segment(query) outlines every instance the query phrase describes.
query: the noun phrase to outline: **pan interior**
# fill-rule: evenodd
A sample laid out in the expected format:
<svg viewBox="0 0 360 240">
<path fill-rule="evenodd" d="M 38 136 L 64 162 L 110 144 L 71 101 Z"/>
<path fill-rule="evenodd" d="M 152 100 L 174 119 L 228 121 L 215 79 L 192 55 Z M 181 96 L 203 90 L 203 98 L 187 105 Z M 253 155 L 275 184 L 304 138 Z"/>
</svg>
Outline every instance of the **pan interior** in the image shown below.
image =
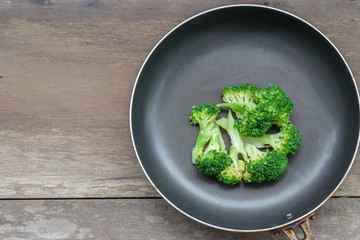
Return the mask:
<svg viewBox="0 0 360 240">
<path fill-rule="evenodd" d="M 193 18 L 172 31 L 154 50 L 144 65 L 139 75 L 133 97 L 131 117 L 134 142 L 141 163 L 148 177 L 168 201 L 190 216 L 213 226 L 227 229 L 254 230 L 269 228 L 281 225 L 304 215 L 318 206 L 331 194 L 341 181 L 350 166 L 356 149 L 359 129 L 359 106 L 357 92 L 350 72 L 343 60 L 334 47 L 319 33 L 307 24 L 292 16 L 272 9 L 257 7 L 244 6 L 224 8 L 211 11 Z M 191 126 L 188 119 L 192 106 L 207 102 L 215 104 L 221 102 L 221 90 L 228 85 L 237 85 L 243 83 L 248 83 L 263 87 L 275 84 L 283 88 L 294 103 L 294 111 L 291 117 L 293 124 L 297 126 L 303 137 L 303 145 L 296 155 L 289 157 L 289 167 L 284 177 L 276 183 L 254 184 L 243 184 L 233 187 L 227 187 L 217 182 L 215 178 L 204 176 L 191 164 L 191 151 L 198 133 L 198 127 Z M 292 213 L 293 219 L 285 218 L 288 213 Z"/>
</svg>

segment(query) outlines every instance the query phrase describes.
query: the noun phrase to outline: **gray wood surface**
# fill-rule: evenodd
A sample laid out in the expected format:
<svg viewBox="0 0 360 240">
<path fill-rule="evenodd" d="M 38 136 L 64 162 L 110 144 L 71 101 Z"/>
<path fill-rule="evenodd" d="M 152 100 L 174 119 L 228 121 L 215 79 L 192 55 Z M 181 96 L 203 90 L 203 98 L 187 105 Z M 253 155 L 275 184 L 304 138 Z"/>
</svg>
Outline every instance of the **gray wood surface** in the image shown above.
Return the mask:
<svg viewBox="0 0 360 240">
<path fill-rule="evenodd" d="M 164 0 L 73 0 L 9 0 L 0 2 L 0 177 L 0 239 L 208 239 L 285 239 L 284 237 L 274 238 L 268 233 L 242 234 L 224 232 L 203 226 L 183 216 L 167 204 L 151 186 L 141 170 L 131 144 L 128 117 L 131 92 L 138 71 L 147 55 L 164 34 L 188 17 L 210 8 L 237 3 L 252 3 L 272 6 L 294 13 L 313 24 L 333 41 L 348 62 L 356 79 L 360 77 L 360 1 L 314 0 L 299 1 L 295 0 L 251 1 L 219 0 L 184 0 L 180 1 Z M 319 218 L 311 223 L 318 239 L 360 239 L 359 230 L 360 164 L 359 153 L 348 176 L 333 198 L 320 209 Z"/>
<path fill-rule="evenodd" d="M 232 240 L 286 240 L 284 233 L 275 238 L 270 232 L 252 233 L 244 233 L 228 232 L 211 228 L 187 218 L 161 199 L 125 199 L 113 200 L 55 200 L 45 201 L 41 200 L 33 201 L 0 201 L 0 208 L 2 212 L 0 219 L 0 235 L 7 237 L 1 239 L 35 239 L 39 240 L 46 239 L 124 239 L 133 240 L 137 239 L 160 240 L 181 240 L 196 239 L 213 240 L 217 239 Z M 312 230 L 318 240 L 360 240 L 360 199 L 350 198 L 348 199 L 331 199 L 319 212 L 317 218 L 311 222 Z"/>
<path fill-rule="evenodd" d="M 0 1 L 0 80 L 0 139 L 1 143 L 0 160 L 2 164 L 0 171 L 2 178 L 0 185 L 1 198 L 128 197 L 157 197 L 140 168 L 134 153 L 130 139 L 128 117 L 131 92 L 137 73 L 144 59 L 152 48 L 163 35 L 186 18 L 204 10 L 221 5 L 245 1 L 114 1 L 39 1 L 32 0 L 27 2 L 19 1 Z M 330 37 L 342 52 L 352 68 L 355 77 L 359 75 L 360 67 L 360 1 L 354 1 L 317 1 L 268 1 L 268 5 L 287 10 L 308 20 Z M 360 162 L 357 160 L 347 179 L 336 194 L 338 196 L 360 196 Z M 254 3 L 265 3 L 261 1 L 250 1 Z"/>
</svg>

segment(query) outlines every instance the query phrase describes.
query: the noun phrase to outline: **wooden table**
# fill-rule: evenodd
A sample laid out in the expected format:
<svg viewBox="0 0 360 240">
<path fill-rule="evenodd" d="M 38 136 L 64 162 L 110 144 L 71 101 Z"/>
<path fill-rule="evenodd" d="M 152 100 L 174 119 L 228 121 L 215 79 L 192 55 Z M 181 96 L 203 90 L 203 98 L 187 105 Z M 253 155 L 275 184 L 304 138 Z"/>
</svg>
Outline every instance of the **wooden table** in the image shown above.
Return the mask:
<svg viewBox="0 0 360 240">
<path fill-rule="evenodd" d="M 137 160 L 131 143 L 128 118 L 130 97 L 137 73 L 150 50 L 168 31 L 190 16 L 213 7 L 238 3 L 253 3 L 267 5 L 289 11 L 307 20 L 328 36 L 344 55 L 356 77 L 360 77 L 360 1 L 312 0 L 305 1 L 289 0 L 260 1 L 184 0 L 180 1 L 160 0 L 103 0 L 78 0 L 74 1 L 56 0 L 35 0 L 23 1 L 9 0 L 0 2 L 0 158 L 1 162 L 0 205 L 0 239 L 210 239 L 248 239 L 252 240 L 269 239 L 285 240 L 283 233 L 277 238 L 268 232 L 246 234 L 229 232 L 209 228 L 190 219 L 175 210 L 159 196 L 145 177 Z M 351 171 L 338 191 L 318 212 L 318 218 L 311 222 L 314 234 L 320 239 L 360 239 L 360 164 L 358 156 Z"/>
</svg>

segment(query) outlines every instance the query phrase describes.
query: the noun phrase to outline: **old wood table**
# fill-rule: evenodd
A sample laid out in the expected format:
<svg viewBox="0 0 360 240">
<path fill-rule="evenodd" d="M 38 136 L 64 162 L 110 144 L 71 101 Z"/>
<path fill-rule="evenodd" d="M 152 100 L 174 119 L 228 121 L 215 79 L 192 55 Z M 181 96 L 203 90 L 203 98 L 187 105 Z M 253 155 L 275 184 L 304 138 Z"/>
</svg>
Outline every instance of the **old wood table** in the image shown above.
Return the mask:
<svg viewBox="0 0 360 240">
<path fill-rule="evenodd" d="M 273 6 L 293 13 L 312 23 L 330 38 L 344 55 L 356 78 L 360 78 L 360 1 L 312 0 L 305 1 L 289 0 L 260 1 L 254 0 L 245 1 L 201 0 L 192 1 L 144 0 L 78 0 L 74 1 L 54 0 L 35 0 L 21 1 L 9 0 L 0 2 L 0 159 L 0 239 L 210 239 L 248 239 L 252 240 L 269 239 L 285 239 L 283 234 L 276 238 L 268 232 L 246 234 L 227 232 L 210 228 L 193 221 L 175 210 L 159 196 L 149 183 L 138 164 L 131 142 L 128 117 L 131 91 L 141 65 L 149 52 L 162 36 L 186 18 L 207 9 L 228 4 L 243 3 L 253 3 Z M 311 222 L 314 234 L 320 239 L 360 239 L 360 162 L 358 156 L 350 173 L 338 191 L 318 212 L 318 218 Z"/>
</svg>

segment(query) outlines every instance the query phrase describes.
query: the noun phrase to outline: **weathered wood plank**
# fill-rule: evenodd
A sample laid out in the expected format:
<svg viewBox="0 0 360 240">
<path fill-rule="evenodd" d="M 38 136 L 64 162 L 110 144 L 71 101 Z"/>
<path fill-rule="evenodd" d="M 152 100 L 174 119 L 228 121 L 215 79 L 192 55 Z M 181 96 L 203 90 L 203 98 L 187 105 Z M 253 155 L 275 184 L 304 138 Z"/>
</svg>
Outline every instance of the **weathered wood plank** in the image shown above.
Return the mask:
<svg viewBox="0 0 360 240">
<path fill-rule="evenodd" d="M 275 238 L 270 232 L 252 233 L 240 233 L 228 232 L 211 228 L 196 222 L 178 212 L 164 201 L 159 199 L 119 200 L 70 200 L 26 201 L 0 201 L 0 235 L 1 239 L 103 239 L 127 239 L 131 240 L 140 239 L 167 239 L 207 239 L 266 240 L 286 240 L 284 233 Z M 325 240 L 329 239 L 336 240 L 360 240 L 360 199 L 332 199 L 323 206 L 319 211 L 317 219 L 310 223 L 317 240 Z"/>
<path fill-rule="evenodd" d="M 56 1 L 41 0 L 19 1 L 12 0 L 0 2 L 0 121 L 0 136 L 1 146 L 0 157 L 1 169 L 0 198 L 123 197 L 159 196 L 151 187 L 140 168 L 131 145 L 128 118 L 130 97 L 133 84 L 143 61 L 150 50 L 163 35 L 183 20 L 201 11 L 226 4 L 245 3 L 250 1 L 162 1 L 158 0 L 108 1 L 79 0 L 73 1 L 60 0 Z M 360 1 L 308 1 L 283 0 L 265 1 L 255 0 L 251 3 L 263 4 L 284 9 L 300 16 L 312 23 L 332 39 L 348 61 L 356 77 L 360 75 L 360 32 Z M 360 163 L 358 157 L 350 174 L 336 195 L 341 196 L 360 196 Z"/>
</svg>

